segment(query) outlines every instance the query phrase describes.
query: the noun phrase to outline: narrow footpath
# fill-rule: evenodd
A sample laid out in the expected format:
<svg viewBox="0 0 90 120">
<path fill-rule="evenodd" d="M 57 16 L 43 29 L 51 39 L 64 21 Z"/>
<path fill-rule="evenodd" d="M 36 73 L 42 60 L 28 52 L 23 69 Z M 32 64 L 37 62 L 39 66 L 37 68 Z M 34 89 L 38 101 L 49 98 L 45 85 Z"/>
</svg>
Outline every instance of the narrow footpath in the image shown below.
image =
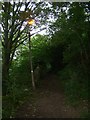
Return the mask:
<svg viewBox="0 0 90 120">
<path fill-rule="evenodd" d="M 58 77 L 55 75 L 49 75 L 49 76 L 44 79 L 43 78 L 42 85 L 34 92 L 33 97 L 33 98 L 27 101 L 20 107 L 16 113 L 16 118 L 80 118 L 80 113 L 84 110 L 88 110 L 86 105 L 84 105 L 80 104 L 80 105 L 74 107 L 70 105 L 69 106 L 66 102 L 66 98 L 64 94 L 62 86 L 60 86 L 60 82 L 58 82 Z"/>
</svg>

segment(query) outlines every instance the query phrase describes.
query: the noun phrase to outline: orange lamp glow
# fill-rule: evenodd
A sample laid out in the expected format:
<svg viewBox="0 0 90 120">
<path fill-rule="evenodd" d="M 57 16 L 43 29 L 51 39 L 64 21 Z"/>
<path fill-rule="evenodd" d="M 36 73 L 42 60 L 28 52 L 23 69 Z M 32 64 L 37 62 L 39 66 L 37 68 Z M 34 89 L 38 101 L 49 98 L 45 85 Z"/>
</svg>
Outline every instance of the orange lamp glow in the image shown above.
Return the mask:
<svg viewBox="0 0 90 120">
<path fill-rule="evenodd" d="M 34 19 L 30 19 L 28 22 L 29 25 L 31 25 L 35 23 L 35 20 Z"/>
</svg>

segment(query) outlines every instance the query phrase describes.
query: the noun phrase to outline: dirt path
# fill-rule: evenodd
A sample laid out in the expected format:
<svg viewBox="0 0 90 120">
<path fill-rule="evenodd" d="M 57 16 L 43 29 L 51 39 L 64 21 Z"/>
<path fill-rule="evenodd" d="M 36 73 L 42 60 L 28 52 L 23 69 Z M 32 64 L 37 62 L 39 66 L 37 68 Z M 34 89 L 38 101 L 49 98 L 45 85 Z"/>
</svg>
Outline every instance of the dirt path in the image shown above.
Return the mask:
<svg viewBox="0 0 90 120">
<path fill-rule="evenodd" d="M 16 116 L 18 118 L 80 118 L 80 114 L 83 109 L 87 109 L 85 108 L 81 105 L 77 107 L 73 107 L 69 105 L 66 104 L 66 101 L 62 87 L 62 85 L 60 89 L 60 83 L 59 85 L 57 76 L 53 75 L 48 76 L 50 77 L 44 79 L 41 87 L 35 92 L 34 93 L 33 98 L 31 103 L 31 99 L 29 100 L 27 100 L 29 101 L 23 104 L 21 108 L 17 111 Z"/>
</svg>

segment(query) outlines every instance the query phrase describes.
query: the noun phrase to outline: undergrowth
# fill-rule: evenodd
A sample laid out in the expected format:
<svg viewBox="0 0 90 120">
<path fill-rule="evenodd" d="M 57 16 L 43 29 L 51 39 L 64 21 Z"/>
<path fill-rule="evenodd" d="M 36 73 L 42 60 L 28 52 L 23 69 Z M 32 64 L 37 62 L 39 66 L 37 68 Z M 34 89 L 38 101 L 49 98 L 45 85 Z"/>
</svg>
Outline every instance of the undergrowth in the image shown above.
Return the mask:
<svg viewBox="0 0 90 120">
<path fill-rule="evenodd" d="M 61 81 L 64 88 L 64 91 L 67 97 L 69 103 L 73 105 L 78 104 L 79 100 L 88 100 L 88 93 L 89 95 L 88 91 L 89 93 L 88 88 L 88 79 L 85 73 L 81 67 L 82 66 L 69 66 L 68 64 L 68 66 L 63 69 L 64 70 L 59 71 L 58 75 L 59 75 Z"/>
</svg>

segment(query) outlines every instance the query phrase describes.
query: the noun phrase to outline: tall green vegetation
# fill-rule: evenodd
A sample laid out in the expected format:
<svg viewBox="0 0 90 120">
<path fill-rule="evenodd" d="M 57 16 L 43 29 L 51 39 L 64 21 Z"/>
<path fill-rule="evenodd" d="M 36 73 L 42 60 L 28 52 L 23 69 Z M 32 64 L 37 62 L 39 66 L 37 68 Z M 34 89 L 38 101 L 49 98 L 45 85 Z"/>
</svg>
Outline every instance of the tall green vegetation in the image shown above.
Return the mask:
<svg viewBox="0 0 90 120">
<path fill-rule="evenodd" d="M 89 61 L 90 57 L 89 50 L 90 52 L 89 43 L 90 43 L 89 38 L 90 32 L 89 28 L 90 24 L 89 19 L 88 20 L 90 10 L 89 7 L 89 3 L 73 3 L 68 6 L 69 9 L 63 10 L 62 13 L 59 14 L 58 18 L 51 28 L 55 30 L 56 27 L 57 32 L 56 30 L 53 36 L 52 34 L 52 40 L 53 44 L 57 44 L 58 42 L 59 46 L 62 44 L 63 44 L 63 62 L 64 66 L 62 70 L 59 72 L 60 76 L 60 78 L 62 81 L 65 88 L 65 91 L 68 96 L 69 96 L 71 101 L 75 101 L 75 99 L 79 98 L 88 100 L 88 87 L 89 73 L 90 63 Z M 58 51 L 60 54 L 59 50 L 58 48 Z"/>
</svg>

